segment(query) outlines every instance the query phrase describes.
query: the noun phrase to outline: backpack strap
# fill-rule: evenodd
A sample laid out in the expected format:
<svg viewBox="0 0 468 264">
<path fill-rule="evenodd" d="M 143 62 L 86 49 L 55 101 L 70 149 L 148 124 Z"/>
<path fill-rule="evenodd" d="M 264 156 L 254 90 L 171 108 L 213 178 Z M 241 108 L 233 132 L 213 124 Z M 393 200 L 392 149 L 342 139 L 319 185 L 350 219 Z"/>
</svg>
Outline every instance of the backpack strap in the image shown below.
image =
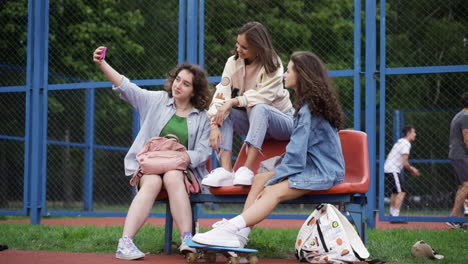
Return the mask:
<svg viewBox="0 0 468 264">
<path fill-rule="evenodd" d="M 177 135 L 172 134 L 168 134 L 164 136 L 165 138 L 173 140 L 178 143 L 180 143 L 179 138 L 178 139 Z"/>
<path fill-rule="evenodd" d="M 358 235 L 354 228 L 345 216 L 334 206 L 329 206 L 338 216 L 349 239 L 350 244 L 352 248 L 357 254 L 361 259 L 367 259 L 370 255 L 367 249 Z"/>
</svg>

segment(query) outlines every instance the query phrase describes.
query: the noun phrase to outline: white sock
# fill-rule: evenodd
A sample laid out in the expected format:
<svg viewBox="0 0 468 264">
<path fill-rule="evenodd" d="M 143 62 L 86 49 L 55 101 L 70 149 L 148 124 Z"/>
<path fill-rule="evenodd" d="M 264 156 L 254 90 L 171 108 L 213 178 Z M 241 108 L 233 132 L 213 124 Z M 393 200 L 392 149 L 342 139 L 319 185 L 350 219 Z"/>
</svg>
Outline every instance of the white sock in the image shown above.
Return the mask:
<svg viewBox="0 0 468 264">
<path fill-rule="evenodd" d="M 251 228 L 250 227 L 246 227 L 241 229 L 238 231 L 238 235 L 239 234 L 244 237 L 248 238 L 249 234 L 251 230 Z"/>
<path fill-rule="evenodd" d="M 236 232 L 246 227 L 246 223 L 242 215 L 239 215 L 229 220 L 228 222 L 234 225 L 236 228 L 237 229 Z"/>
</svg>

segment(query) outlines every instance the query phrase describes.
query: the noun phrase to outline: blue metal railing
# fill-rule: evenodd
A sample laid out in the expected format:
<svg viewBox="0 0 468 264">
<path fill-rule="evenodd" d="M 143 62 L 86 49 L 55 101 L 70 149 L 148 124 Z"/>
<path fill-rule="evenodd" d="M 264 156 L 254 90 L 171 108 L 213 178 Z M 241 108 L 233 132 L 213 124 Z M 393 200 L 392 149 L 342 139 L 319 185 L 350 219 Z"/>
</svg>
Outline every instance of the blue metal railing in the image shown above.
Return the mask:
<svg viewBox="0 0 468 264">
<path fill-rule="evenodd" d="M 75 83 L 57 84 L 48 84 L 48 77 L 55 74 L 48 72 L 48 26 L 49 0 L 28 1 L 28 31 L 27 68 L 1 64 L 0 67 L 12 67 L 16 70 L 26 72 L 26 85 L 0 87 L 0 93 L 25 92 L 25 137 L 4 135 L 0 135 L 0 139 L 24 142 L 24 171 L 23 206 L 22 210 L 0 210 L 0 215 L 30 215 L 32 224 L 38 224 L 42 215 L 65 216 L 124 216 L 126 213 L 104 212 L 93 212 L 93 170 L 94 150 L 100 149 L 126 152 L 128 147 L 120 146 L 97 145 L 94 138 L 95 130 L 95 89 L 111 87 L 111 82 L 93 82 L 70 76 L 62 76 Z M 376 28 L 377 12 L 376 0 L 365 0 L 365 63 L 364 72 L 361 72 L 361 8 L 361 0 L 354 0 L 354 26 L 353 69 L 329 71 L 330 77 L 353 77 L 354 103 L 353 113 L 354 129 L 361 130 L 361 75 L 364 74 L 365 82 L 365 131 L 368 133 L 372 183 L 376 182 L 377 174 L 380 180 L 379 191 L 383 194 L 383 168 L 376 172 L 376 165 L 384 162 L 384 154 L 377 159 L 377 146 L 380 154 L 385 152 L 385 114 L 389 111 L 385 110 L 385 75 L 446 73 L 451 72 L 468 72 L 468 65 L 386 68 L 385 34 L 386 20 L 385 0 L 380 1 L 380 37 L 379 55 L 376 48 L 377 33 Z M 46 211 L 46 176 L 47 145 L 63 145 L 84 148 L 84 156 L 83 211 Z M 67 142 L 47 139 L 47 91 L 69 90 L 85 89 L 86 112 L 85 117 L 85 142 Z M 178 63 L 187 61 L 204 66 L 204 35 L 205 1 L 179 0 L 178 49 Z M 368 223 L 373 226 L 375 222 L 376 204 L 376 186 L 372 184 L 367 195 L 369 203 L 367 210 Z M 380 132 L 377 143 L 376 98 L 377 94 L 376 75 L 380 76 L 379 117 Z M 403 124 L 402 113 L 409 110 L 402 110 L 394 116 L 394 134 L 396 139 Z M 134 80 L 138 86 L 159 86 L 164 84 L 164 79 Z M 134 139 L 139 130 L 139 120 L 137 112 L 132 113 L 132 134 Z M 448 221 L 447 218 L 426 218 L 410 217 L 409 221 L 440 221 Z M 411 161 L 418 163 L 448 163 L 443 159 L 420 159 Z M 379 214 L 383 216 L 383 197 L 379 197 Z M 221 76 L 210 76 L 209 81 L 214 84 L 220 81 Z M 304 216 L 280 214 L 270 217 L 293 217 L 304 218 Z M 375 68 L 380 57 L 379 71 Z M 164 214 L 153 214 L 150 216 L 164 216 Z M 203 214 L 204 217 L 215 216 L 211 214 Z M 216 218 L 230 215 L 223 215 L 216 214 Z M 418 110 L 422 111 L 439 111 L 437 110 Z M 380 220 L 387 220 L 384 216 Z M 213 166 L 218 166 L 214 161 Z"/>
</svg>

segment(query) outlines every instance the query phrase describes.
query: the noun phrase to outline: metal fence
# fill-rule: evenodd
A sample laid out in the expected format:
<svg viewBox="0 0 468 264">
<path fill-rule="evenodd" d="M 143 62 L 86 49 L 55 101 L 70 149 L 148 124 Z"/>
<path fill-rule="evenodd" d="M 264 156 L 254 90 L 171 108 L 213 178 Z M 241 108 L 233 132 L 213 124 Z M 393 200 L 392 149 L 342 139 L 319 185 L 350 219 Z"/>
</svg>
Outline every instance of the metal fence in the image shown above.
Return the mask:
<svg viewBox="0 0 468 264">
<path fill-rule="evenodd" d="M 466 28 L 468 21 L 462 13 L 468 9 L 461 1 L 450 1 L 442 3 L 441 1 L 381 1 L 380 20 L 380 85 L 379 142 L 380 154 L 379 165 L 383 164 L 394 143 L 403 136 L 400 131 L 404 125 L 412 125 L 416 130 L 416 139 L 411 144 L 409 162 L 421 172 L 419 177 L 412 176 L 406 169 L 402 171 L 402 185 L 406 190 L 407 195 L 404 200 L 399 217 L 388 217 L 388 184 L 384 184 L 384 167 L 379 166 L 380 193 L 379 198 L 379 214 L 381 219 L 388 220 L 417 221 L 446 221 L 454 202 L 454 197 L 458 187 L 455 178 L 455 174 L 448 159 L 448 154 L 450 122 L 456 113 L 462 109 L 461 96 L 467 89 L 465 84 L 468 80 L 467 67 L 468 43 L 466 37 Z"/>
<path fill-rule="evenodd" d="M 180 62 L 188 61 L 202 65 L 208 73 L 213 86 L 219 81 L 224 65 L 235 45 L 237 29 L 243 24 L 254 19 L 266 25 L 285 66 L 292 51 L 310 50 L 322 57 L 329 69 L 346 113 L 346 127 L 366 131 L 369 136 L 371 162 L 372 186 L 369 192 L 369 220 L 372 226 L 375 210 L 380 209 L 381 219 L 392 220 L 383 216 L 386 207 L 384 194 L 383 171 L 380 166 L 395 140 L 401 135 L 397 132 L 402 124 L 410 123 L 417 128 L 418 136 L 411 149 L 410 161 L 421 171 L 421 178 L 405 177 L 408 195 L 401 213 L 419 217 L 408 218 L 413 221 L 446 220 L 418 216 L 435 214 L 446 216 L 456 187 L 447 157 L 448 123 L 458 107 L 456 103 L 466 86 L 468 66 L 466 60 L 468 48 L 463 36 L 467 27 L 466 8 L 461 1 L 391 1 L 329 0 L 325 1 L 289 0 L 285 1 L 237 0 L 121 1 L 22 0 L 0 1 L 0 35 L 2 39 L 0 58 L 0 172 L 0 215 L 30 215 L 32 223 L 39 223 L 41 216 L 124 216 L 134 194 L 123 172 L 123 158 L 139 128 L 137 114 L 110 89 L 111 85 L 91 60 L 94 49 L 102 45 L 108 47 L 107 60 L 113 67 L 142 87 L 153 90 L 161 89 L 167 72 Z M 281 214 L 303 212 L 305 208 L 280 206 L 273 217 L 292 217 Z M 162 216 L 163 207 L 155 206 L 151 216 Z M 243 141 L 238 136 L 234 148 L 239 149 Z M 445 201 L 442 205 L 434 203 L 439 199 Z M 292 215 L 303 219 L 307 215 Z M 236 213 L 240 208 L 229 208 Z"/>
</svg>

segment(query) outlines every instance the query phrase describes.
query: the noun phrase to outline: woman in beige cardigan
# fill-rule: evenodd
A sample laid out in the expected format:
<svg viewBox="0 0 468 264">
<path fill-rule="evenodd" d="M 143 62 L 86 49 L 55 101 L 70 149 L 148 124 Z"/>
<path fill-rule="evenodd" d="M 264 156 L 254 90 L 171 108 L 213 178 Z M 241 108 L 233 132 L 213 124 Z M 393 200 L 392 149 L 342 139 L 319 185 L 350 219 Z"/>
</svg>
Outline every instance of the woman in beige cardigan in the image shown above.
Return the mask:
<svg viewBox="0 0 468 264">
<path fill-rule="evenodd" d="M 249 22 L 241 27 L 238 33 L 236 46 L 234 51 L 235 55 L 228 59 L 223 72 L 221 81 L 217 86 L 208 113 L 211 121 L 210 144 L 219 153 L 221 167 L 214 170 L 201 182 L 207 186 L 244 185 L 251 185 L 254 176 L 253 167 L 265 138 L 270 138 L 278 140 L 288 140 L 291 134 L 293 126 L 293 110 L 289 93 L 283 86 L 282 78 L 283 74 L 283 67 L 280 59 L 272 46 L 267 30 L 260 22 Z M 234 131 L 246 137 L 244 143 L 248 145 L 247 158 L 244 164 L 236 172 L 232 172 L 232 144 Z"/>
</svg>

